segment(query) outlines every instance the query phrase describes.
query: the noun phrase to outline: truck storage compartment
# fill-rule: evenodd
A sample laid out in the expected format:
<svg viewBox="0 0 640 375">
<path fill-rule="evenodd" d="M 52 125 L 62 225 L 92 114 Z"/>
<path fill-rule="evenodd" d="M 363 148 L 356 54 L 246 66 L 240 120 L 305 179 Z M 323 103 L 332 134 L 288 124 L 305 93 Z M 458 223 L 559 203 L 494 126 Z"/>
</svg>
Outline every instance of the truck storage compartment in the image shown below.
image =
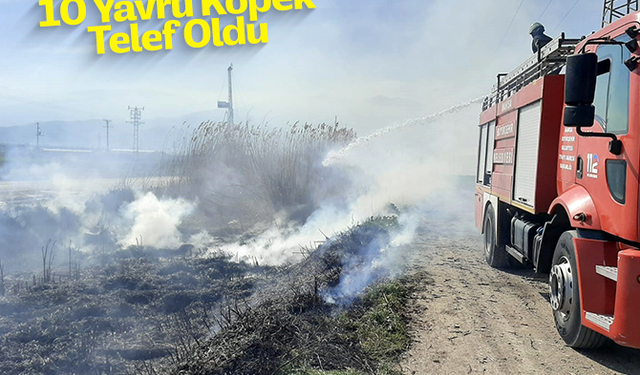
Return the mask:
<svg viewBox="0 0 640 375">
<path fill-rule="evenodd" d="M 500 201 L 531 214 L 546 213 L 551 203 L 557 196 L 557 179 L 559 164 L 559 148 L 564 100 L 564 75 L 548 75 L 522 88 L 516 93 L 483 112 L 480 119 L 480 124 L 488 129 L 483 138 L 488 139 L 489 124 L 495 121 L 495 136 L 493 142 L 488 142 L 484 150 L 481 143 L 478 170 L 478 185 L 491 187 L 490 194 L 499 197 Z M 575 158 L 563 151 L 563 163 L 568 163 Z M 482 175 L 483 170 L 492 171 L 490 180 L 485 182 Z M 492 158 L 486 157 L 485 154 L 492 154 Z"/>
<path fill-rule="evenodd" d="M 513 200 L 530 207 L 535 207 L 535 202 L 537 178 L 538 164 L 541 117 L 541 100 L 519 109 L 517 145 L 516 146 L 516 160 L 514 181 Z"/>
</svg>

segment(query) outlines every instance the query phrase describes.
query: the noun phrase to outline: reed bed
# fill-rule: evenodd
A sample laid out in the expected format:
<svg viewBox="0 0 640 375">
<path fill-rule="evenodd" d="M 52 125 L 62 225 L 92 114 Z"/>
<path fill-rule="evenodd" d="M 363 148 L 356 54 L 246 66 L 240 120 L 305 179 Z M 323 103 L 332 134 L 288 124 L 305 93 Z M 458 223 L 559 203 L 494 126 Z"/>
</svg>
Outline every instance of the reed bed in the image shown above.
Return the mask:
<svg viewBox="0 0 640 375">
<path fill-rule="evenodd" d="M 322 124 L 318 125 L 296 123 L 284 128 L 274 128 L 263 125 L 235 124 L 215 122 L 204 122 L 195 130 L 189 140 L 178 146 L 179 152 L 167 164 L 166 175 L 171 176 L 165 183 L 164 189 L 200 199 L 201 206 L 213 214 L 230 221 L 239 220 L 253 222 L 279 215 L 286 220 L 304 221 L 327 195 L 335 192 L 335 171 L 322 166 L 322 161 L 329 150 L 349 144 L 356 136 L 353 130 L 335 125 Z"/>
</svg>

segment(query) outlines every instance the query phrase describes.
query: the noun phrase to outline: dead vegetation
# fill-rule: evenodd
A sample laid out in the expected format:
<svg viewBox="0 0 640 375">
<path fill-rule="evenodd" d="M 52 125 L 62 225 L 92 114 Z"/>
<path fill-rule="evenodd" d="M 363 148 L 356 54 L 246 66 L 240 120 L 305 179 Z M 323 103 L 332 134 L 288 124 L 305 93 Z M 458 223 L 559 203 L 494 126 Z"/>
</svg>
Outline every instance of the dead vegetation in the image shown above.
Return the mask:
<svg viewBox="0 0 640 375">
<path fill-rule="evenodd" d="M 394 217 L 371 220 L 329 240 L 297 264 L 274 268 L 236 261 L 226 254 L 211 254 L 206 257 L 155 257 L 146 249 L 141 256 L 117 257 L 106 267 L 83 269 L 79 280 L 70 279 L 60 282 L 37 285 L 0 299 L 0 374 L 171 374 L 321 374 L 323 370 L 346 370 L 345 374 L 376 373 L 393 375 L 395 358 L 407 345 L 403 300 L 409 287 L 404 283 L 390 282 L 374 287 L 351 306 L 327 304 L 323 295 L 341 281 L 345 255 L 357 256 L 362 247 L 372 243 L 385 244 L 389 238 L 388 231 L 397 225 Z"/>
<path fill-rule="evenodd" d="M 399 354 L 405 350 L 409 343 L 404 313 L 402 304 L 408 294 L 408 286 L 399 282 L 389 282 L 378 285 L 367 292 L 364 297 L 351 306 L 342 310 L 333 305 L 329 305 L 310 292 L 300 292 L 292 299 L 267 300 L 255 308 L 234 313 L 233 323 L 226 326 L 202 347 L 190 358 L 182 362 L 172 373 L 206 374 L 294 374 L 315 371 L 351 371 L 364 374 L 394 374 L 399 373 L 395 364 Z"/>
<path fill-rule="evenodd" d="M 341 370 L 372 374 L 397 374 L 394 364 L 409 343 L 403 304 L 409 293 L 410 285 L 402 282 L 390 281 L 375 285 L 352 305 L 345 306 L 326 303 L 323 293 L 341 281 L 344 255 L 353 255 L 372 243 L 384 244 L 389 238 L 388 230 L 398 225 L 392 217 L 373 219 L 337 236 L 311 254 L 302 262 L 279 270 L 260 291 L 240 303 L 236 300 L 222 308 L 213 328 L 216 334 L 204 342 L 195 340 L 166 364 L 152 366 L 148 363 L 137 368 L 140 374 L 170 373 L 183 374 L 302 374 L 317 371 Z M 160 371 L 168 366 L 171 370 Z"/>
<path fill-rule="evenodd" d="M 84 269 L 78 282 L 74 280 L 30 286 L 0 299 L 0 374 L 55 374 L 68 373 L 91 374 L 126 374 L 131 363 L 168 356 L 182 337 L 196 331 L 199 338 L 207 336 L 208 331 L 195 324 L 187 330 L 181 322 L 182 316 L 201 316 L 205 310 L 209 315 L 217 311 L 217 307 L 224 299 L 247 298 L 253 290 L 255 277 L 271 271 L 266 268 L 242 264 L 230 267 L 231 259 L 220 254 L 207 259 L 185 258 L 168 259 L 153 257 L 120 259 L 105 268 L 92 267 Z M 8 280 L 9 284 L 24 282 L 20 280 Z"/>
<path fill-rule="evenodd" d="M 233 125 L 226 123 L 205 122 L 200 125 L 186 142 L 176 147 L 180 153 L 167 163 L 166 175 L 173 176 L 165 186 L 157 187 L 166 192 L 198 197 L 210 216 L 224 218 L 224 224 L 235 221 L 250 226 L 261 220 L 270 221 L 276 215 L 285 215 L 285 221 L 303 222 L 317 207 L 320 201 L 331 196 L 346 184 L 346 178 L 338 176 L 338 171 L 321 166 L 322 160 L 330 149 L 344 146 L 356 137 L 353 130 L 336 125 L 316 125 L 297 123 L 285 128 L 274 128 L 244 124 Z"/>
<path fill-rule="evenodd" d="M 36 207 L 21 215 L 3 217 L 7 228 L 17 228 L 3 242 L 18 242 L 36 251 L 47 237 L 82 243 L 75 247 L 69 241 L 68 258 L 55 263 L 56 242 L 49 239 L 41 249 L 42 280 L 31 274 L 16 275 L 5 282 L 10 293 L 0 300 L 0 374 L 156 374 L 167 373 L 194 374 L 318 374 L 326 370 L 345 370 L 344 374 L 374 373 L 393 374 L 395 357 L 407 346 L 402 306 L 406 285 L 389 283 L 369 291 L 364 298 L 345 300 L 327 298 L 343 280 L 344 268 L 363 261 L 362 249 L 388 245 L 390 231 L 397 226 L 397 217 L 375 218 L 331 238 L 317 248 L 303 248 L 304 261 L 280 267 L 263 267 L 257 261 L 243 262 L 226 253 L 200 252 L 189 244 L 176 249 L 155 249 L 147 247 L 141 236 L 134 237 L 137 244 L 124 248 L 117 241 L 110 226 L 125 203 L 136 200 L 132 189 L 121 189 L 93 198 L 84 205 L 93 221 L 87 226 L 74 211 Z M 184 227 L 200 229 L 216 220 L 211 227 L 229 231 L 233 243 L 251 239 L 260 229 L 258 223 L 302 224 L 319 205 L 337 194 L 348 182 L 337 169 L 320 167 L 327 149 L 349 143 L 355 133 L 339 126 L 296 124 L 285 130 L 204 122 L 184 146 L 182 155 L 172 159 L 168 166 L 170 179 L 152 189 L 160 196 L 191 197 L 198 201 L 199 211 L 188 219 L 195 221 Z M 31 228 L 47 228 L 46 233 L 36 233 Z M 90 247 L 94 252 L 80 252 L 81 246 Z M 216 232 L 215 241 L 225 242 Z M 57 272 L 68 274 L 63 280 Z"/>
<path fill-rule="evenodd" d="M 42 245 L 41 251 L 43 266 L 43 270 L 42 283 L 45 284 L 50 282 L 52 278 L 52 266 L 55 254 L 54 249 L 55 249 L 56 241 L 49 239 L 44 247 Z"/>
</svg>

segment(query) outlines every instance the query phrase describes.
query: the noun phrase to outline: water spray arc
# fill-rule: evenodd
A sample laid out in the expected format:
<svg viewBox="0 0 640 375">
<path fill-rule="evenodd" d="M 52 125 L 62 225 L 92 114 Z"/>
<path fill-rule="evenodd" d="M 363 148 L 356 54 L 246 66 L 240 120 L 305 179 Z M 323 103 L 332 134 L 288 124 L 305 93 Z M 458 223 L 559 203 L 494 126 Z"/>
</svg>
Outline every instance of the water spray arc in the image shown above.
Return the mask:
<svg viewBox="0 0 640 375">
<path fill-rule="evenodd" d="M 428 124 L 443 117 L 443 116 L 453 114 L 474 104 L 480 103 L 484 100 L 484 96 L 459 104 L 455 105 L 445 110 L 426 116 L 407 120 L 402 123 L 383 128 L 367 136 L 358 138 L 342 149 L 331 153 L 327 156 L 323 162 L 325 167 L 333 164 L 343 158 L 351 150 L 369 142 L 374 139 L 394 131 L 408 127 Z"/>
</svg>

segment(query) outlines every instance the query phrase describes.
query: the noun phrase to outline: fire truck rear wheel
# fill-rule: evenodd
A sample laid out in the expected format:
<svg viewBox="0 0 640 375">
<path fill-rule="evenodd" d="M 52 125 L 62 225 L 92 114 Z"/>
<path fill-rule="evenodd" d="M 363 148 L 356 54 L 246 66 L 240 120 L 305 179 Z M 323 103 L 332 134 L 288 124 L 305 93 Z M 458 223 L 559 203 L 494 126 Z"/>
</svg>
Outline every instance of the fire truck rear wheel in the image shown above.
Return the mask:
<svg viewBox="0 0 640 375">
<path fill-rule="evenodd" d="M 504 245 L 498 243 L 496 238 L 495 221 L 495 217 L 493 208 L 490 204 L 485 212 L 484 231 L 484 245 L 485 259 L 490 266 L 496 268 L 506 268 L 510 265 L 508 260 L 509 256 L 506 252 Z"/>
<path fill-rule="evenodd" d="M 606 337 L 582 325 L 580 296 L 579 291 L 580 286 L 578 277 L 573 239 L 578 237 L 576 230 L 564 232 L 558 241 L 552 261 L 552 267 L 550 275 L 550 300 L 553 311 L 556 328 L 567 345 L 573 348 L 593 349 L 601 346 L 607 341 Z"/>
</svg>

